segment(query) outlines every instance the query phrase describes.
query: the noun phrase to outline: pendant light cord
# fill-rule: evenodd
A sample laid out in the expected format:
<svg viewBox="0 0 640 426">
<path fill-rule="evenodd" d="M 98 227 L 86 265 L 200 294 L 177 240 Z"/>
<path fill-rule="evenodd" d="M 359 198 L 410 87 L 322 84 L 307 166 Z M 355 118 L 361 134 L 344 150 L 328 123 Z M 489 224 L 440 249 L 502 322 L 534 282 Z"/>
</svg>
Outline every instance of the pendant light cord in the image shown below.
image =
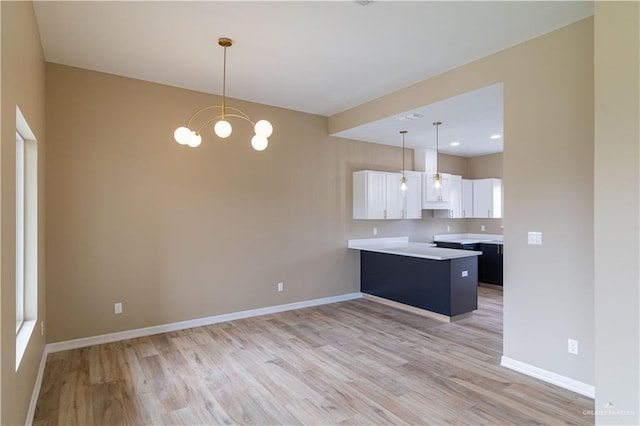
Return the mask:
<svg viewBox="0 0 640 426">
<path fill-rule="evenodd" d="M 222 120 L 226 119 L 225 118 L 226 110 L 225 105 L 226 107 L 226 74 L 227 52 L 227 48 L 225 45 L 224 49 L 223 64 L 223 88 L 222 109 Z"/>
<path fill-rule="evenodd" d="M 403 133 L 402 136 L 402 141 L 403 145 L 402 148 L 403 166 L 403 177 L 405 177 L 405 133 Z"/>
</svg>

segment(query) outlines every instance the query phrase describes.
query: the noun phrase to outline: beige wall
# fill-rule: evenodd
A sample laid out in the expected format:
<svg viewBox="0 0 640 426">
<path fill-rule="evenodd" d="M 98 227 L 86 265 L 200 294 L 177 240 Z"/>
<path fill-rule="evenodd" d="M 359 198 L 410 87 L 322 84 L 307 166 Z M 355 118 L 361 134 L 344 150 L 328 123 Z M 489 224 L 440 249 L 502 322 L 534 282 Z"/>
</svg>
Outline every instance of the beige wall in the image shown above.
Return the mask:
<svg viewBox="0 0 640 426">
<path fill-rule="evenodd" d="M 503 153 L 498 153 L 494 154 L 472 157 L 467 159 L 467 173 L 466 177 L 470 179 L 495 178 L 503 178 Z"/>
<path fill-rule="evenodd" d="M 595 12 L 595 98 L 596 102 L 595 155 L 595 335 L 597 343 L 596 358 L 596 407 L 599 411 L 597 423 L 640 425 L 640 291 L 639 286 L 640 266 L 640 69 L 640 7 L 638 2 L 597 2 Z"/>
<path fill-rule="evenodd" d="M 351 171 L 363 169 L 398 170 L 401 166 L 401 150 L 397 148 L 328 137 L 327 118 L 234 100 L 229 102 L 256 118 L 268 118 L 276 127 L 268 149 L 260 154 L 250 147 L 250 128 L 240 121 L 228 141 L 207 134 L 197 150 L 175 144 L 172 133 L 198 107 L 219 102 L 216 96 L 47 63 L 47 134 L 49 145 L 47 160 L 47 261 L 49 342 L 54 342 L 256 308 L 359 291 L 358 253 L 345 250 L 347 239 L 373 236 L 373 228 L 378 227 L 378 236 L 410 235 L 417 241 L 432 241 L 434 233 L 465 231 L 465 223 L 430 218 L 414 221 L 352 221 Z M 113 303 L 123 302 L 124 314 L 113 315 Z M 285 292 L 276 293 L 276 283 L 283 280 Z M 408 165 L 413 153 L 407 152 Z"/>
<path fill-rule="evenodd" d="M 447 173 L 467 177 L 468 160 L 467 158 L 439 153 L 437 157 L 438 157 L 438 171 L 443 173 Z"/>
<path fill-rule="evenodd" d="M 504 82 L 504 155 L 503 160 L 505 261 L 504 356 L 589 384 L 594 383 L 593 208 L 593 19 L 587 19 L 471 63 L 331 117 L 329 121 L 329 134 L 500 82 Z M 544 242 L 543 246 L 528 246 L 527 231 L 542 231 Z M 580 356 L 567 354 L 567 338 L 578 339 L 580 346 Z"/>
<path fill-rule="evenodd" d="M 2 204 L 0 228 L 1 236 L 1 255 L 0 259 L 1 281 L 1 368 L 0 372 L 1 386 L 1 412 L 0 423 L 8 425 L 24 424 L 46 337 L 40 335 L 40 327 L 36 327 L 17 373 L 15 367 L 16 352 L 15 345 L 15 196 L 15 157 L 16 105 L 22 111 L 38 141 L 39 205 L 38 237 L 39 245 L 38 319 L 44 319 L 45 312 L 44 229 L 44 200 L 45 124 L 44 96 L 45 72 L 44 59 L 34 14 L 31 2 L 13 2 L 1 1 L 0 5 L 1 15 L 1 104 L 2 118 L 0 158 Z"/>
</svg>

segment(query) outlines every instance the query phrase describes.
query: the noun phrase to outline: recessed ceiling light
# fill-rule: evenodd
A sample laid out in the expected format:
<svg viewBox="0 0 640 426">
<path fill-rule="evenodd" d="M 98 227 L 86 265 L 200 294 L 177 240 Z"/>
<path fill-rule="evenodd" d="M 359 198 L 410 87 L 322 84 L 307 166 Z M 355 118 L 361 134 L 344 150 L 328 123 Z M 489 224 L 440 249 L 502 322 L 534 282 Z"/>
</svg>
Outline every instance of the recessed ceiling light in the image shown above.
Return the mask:
<svg viewBox="0 0 640 426">
<path fill-rule="evenodd" d="M 405 116 L 400 117 L 399 120 L 403 121 L 412 120 L 416 120 L 421 119 L 425 116 L 422 114 L 416 113 L 412 113 Z"/>
<path fill-rule="evenodd" d="M 450 145 L 453 146 L 459 146 L 460 144 L 460 142 L 454 141 L 453 143 L 452 141 Z"/>
<path fill-rule="evenodd" d="M 501 137 L 501 135 L 499 134 L 493 134 L 495 135 L 491 135 L 490 138 L 493 139 L 500 139 Z"/>
</svg>

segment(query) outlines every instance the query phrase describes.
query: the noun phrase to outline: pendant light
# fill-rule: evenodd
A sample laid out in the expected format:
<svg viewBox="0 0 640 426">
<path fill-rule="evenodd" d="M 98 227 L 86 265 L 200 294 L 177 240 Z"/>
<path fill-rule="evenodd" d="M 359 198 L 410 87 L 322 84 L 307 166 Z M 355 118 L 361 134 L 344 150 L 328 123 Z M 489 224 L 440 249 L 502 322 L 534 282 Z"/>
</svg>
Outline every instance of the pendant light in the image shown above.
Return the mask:
<svg viewBox="0 0 640 426">
<path fill-rule="evenodd" d="M 439 146 L 439 126 L 443 123 L 438 121 L 433 123 L 434 126 L 436 126 L 436 172 L 434 175 L 434 188 L 437 189 L 441 189 L 442 186 L 441 177 L 437 170 L 437 158 Z"/>
<path fill-rule="evenodd" d="M 194 147 L 199 146 L 202 140 L 201 132 L 204 127 L 215 122 L 213 129 L 215 134 L 221 138 L 226 138 L 230 136 L 232 132 L 232 127 L 227 118 L 239 118 L 248 122 L 254 127 L 255 134 L 250 141 L 252 146 L 256 151 L 261 151 L 267 148 L 268 144 L 268 138 L 273 133 L 273 128 L 270 122 L 266 120 L 260 120 L 255 123 L 251 120 L 247 114 L 240 110 L 226 105 L 226 68 L 227 48 L 232 46 L 232 40 L 229 38 L 219 38 L 218 43 L 224 50 L 223 77 L 223 88 L 222 101 L 221 105 L 213 105 L 202 108 L 194 113 L 188 121 L 186 126 L 177 128 L 174 134 L 174 138 L 179 144 Z M 213 109 L 219 109 L 221 114 L 207 120 L 196 130 L 192 130 L 191 125 L 193 120 L 201 113 Z"/>
<path fill-rule="evenodd" d="M 402 134 L 402 168 L 401 189 L 404 193 L 407 189 L 406 179 L 405 172 L 405 134 L 409 132 L 406 130 L 402 130 L 401 129 L 400 134 Z"/>
</svg>

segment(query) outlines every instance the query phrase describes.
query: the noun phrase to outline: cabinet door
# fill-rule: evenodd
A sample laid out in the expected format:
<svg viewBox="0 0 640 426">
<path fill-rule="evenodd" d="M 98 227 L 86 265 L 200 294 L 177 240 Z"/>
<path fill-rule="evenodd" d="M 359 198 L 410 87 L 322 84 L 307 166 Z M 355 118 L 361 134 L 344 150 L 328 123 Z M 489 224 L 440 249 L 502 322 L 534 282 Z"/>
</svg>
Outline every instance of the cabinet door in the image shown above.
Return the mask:
<svg viewBox="0 0 640 426">
<path fill-rule="evenodd" d="M 489 178 L 491 179 L 477 179 L 473 181 L 473 217 L 480 218 L 498 218 L 502 217 L 502 205 L 501 201 L 502 197 L 501 192 L 501 179 Z"/>
<path fill-rule="evenodd" d="M 480 247 L 483 254 L 481 258 L 482 266 L 482 274 L 479 278 L 480 281 L 487 283 L 499 285 L 503 285 L 503 246 L 495 244 L 481 244 Z"/>
<path fill-rule="evenodd" d="M 402 173 L 385 173 L 386 196 L 385 219 L 403 219 L 403 201 L 404 195 L 401 186 Z"/>
<path fill-rule="evenodd" d="M 407 189 L 404 195 L 404 218 L 409 219 L 422 219 L 422 172 L 407 171 L 405 174 L 407 181 Z"/>
<path fill-rule="evenodd" d="M 450 191 L 449 189 L 451 207 L 450 212 L 450 218 L 462 218 L 462 177 L 455 175 L 451 175 L 449 179 Z"/>
<path fill-rule="evenodd" d="M 353 173 L 353 219 L 384 219 L 386 206 L 386 173 L 382 172 L 370 171 L 358 171 Z"/>
<path fill-rule="evenodd" d="M 470 218 L 474 217 L 473 214 L 473 180 L 467 179 L 462 179 L 462 197 L 461 197 L 462 207 L 461 218 Z"/>
<path fill-rule="evenodd" d="M 448 200 L 443 196 L 443 202 L 446 206 L 446 210 L 434 210 L 434 217 L 441 218 L 462 218 L 462 180 L 461 176 L 445 174 L 442 174 L 443 194 L 448 194 Z"/>
<path fill-rule="evenodd" d="M 436 189 L 434 185 L 435 183 L 434 174 L 424 173 L 423 178 L 423 209 L 450 209 L 450 174 L 440 174 L 441 180 L 441 187 Z"/>
</svg>

